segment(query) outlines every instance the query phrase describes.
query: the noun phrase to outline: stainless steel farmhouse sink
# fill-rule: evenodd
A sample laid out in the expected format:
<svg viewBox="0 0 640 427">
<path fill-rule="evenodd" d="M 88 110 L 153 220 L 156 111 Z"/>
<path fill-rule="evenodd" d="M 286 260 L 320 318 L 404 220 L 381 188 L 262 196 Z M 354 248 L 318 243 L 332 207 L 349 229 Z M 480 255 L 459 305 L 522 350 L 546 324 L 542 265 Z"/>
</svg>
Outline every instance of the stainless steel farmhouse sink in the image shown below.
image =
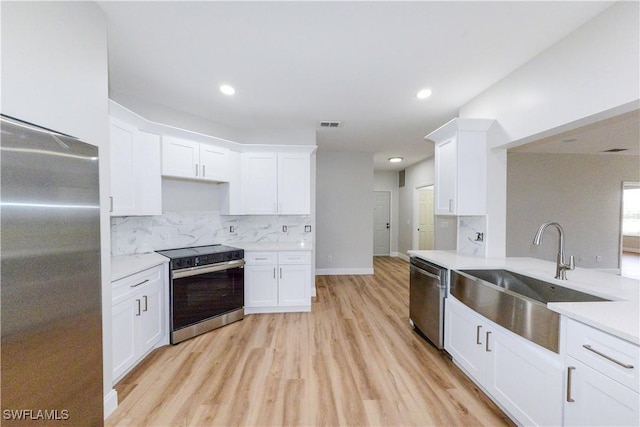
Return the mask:
<svg viewBox="0 0 640 427">
<path fill-rule="evenodd" d="M 495 270 L 461 270 L 451 272 L 450 294 L 475 311 L 511 331 L 554 352 L 558 352 L 559 314 L 548 309 L 546 305 L 550 302 L 569 302 L 608 301 L 602 298 L 506 270 Z"/>
</svg>

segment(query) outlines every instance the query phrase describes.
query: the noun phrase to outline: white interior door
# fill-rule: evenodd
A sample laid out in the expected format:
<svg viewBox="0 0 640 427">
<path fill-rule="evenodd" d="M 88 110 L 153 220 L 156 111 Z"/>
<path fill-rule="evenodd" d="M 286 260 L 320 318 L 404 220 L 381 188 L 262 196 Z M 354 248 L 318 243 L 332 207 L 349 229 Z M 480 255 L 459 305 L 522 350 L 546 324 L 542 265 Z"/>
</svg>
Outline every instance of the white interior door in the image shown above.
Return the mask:
<svg viewBox="0 0 640 427">
<path fill-rule="evenodd" d="M 390 192 L 386 191 L 374 191 L 374 242 L 373 255 L 390 255 Z"/>
<path fill-rule="evenodd" d="M 419 205 L 419 211 L 418 215 L 419 219 L 418 231 L 419 235 L 419 245 L 418 249 L 423 250 L 432 250 L 434 246 L 434 194 L 433 187 L 429 187 L 424 189 L 419 189 L 418 195 Z"/>
</svg>

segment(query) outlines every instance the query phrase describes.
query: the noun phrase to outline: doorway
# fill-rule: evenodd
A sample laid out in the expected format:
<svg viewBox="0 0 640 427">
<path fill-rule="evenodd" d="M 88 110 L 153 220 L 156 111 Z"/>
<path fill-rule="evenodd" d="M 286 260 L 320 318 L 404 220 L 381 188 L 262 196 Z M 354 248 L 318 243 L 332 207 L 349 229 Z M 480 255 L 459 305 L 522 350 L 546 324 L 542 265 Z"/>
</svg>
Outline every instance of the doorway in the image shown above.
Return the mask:
<svg viewBox="0 0 640 427">
<path fill-rule="evenodd" d="M 414 200 L 414 224 L 416 225 L 413 237 L 413 248 L 420 250 L 434 250 L 434 187 L 431 185 L 416 188 Z"/>
<path fill-rule="evenodd" d="M 390 203 L 391 193 L 388 191 L 374 191 L 374 227 L 373 252 L 374 256 L 390 256 Z"/>
<path fill-rule="evenodd" d="M 640 182 L 623 182 L 622 187 L 621 229 L 620 246 L 620 269 L 621 275 L 636 278 L 640 278 Z"/>
</svg>

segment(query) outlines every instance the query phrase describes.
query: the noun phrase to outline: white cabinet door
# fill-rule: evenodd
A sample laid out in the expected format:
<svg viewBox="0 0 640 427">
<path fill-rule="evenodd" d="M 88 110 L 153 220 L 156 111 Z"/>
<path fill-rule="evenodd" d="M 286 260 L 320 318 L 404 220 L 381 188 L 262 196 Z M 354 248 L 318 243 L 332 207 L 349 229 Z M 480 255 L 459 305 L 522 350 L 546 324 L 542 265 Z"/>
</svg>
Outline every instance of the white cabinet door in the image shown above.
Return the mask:
<svg viewBox="0 0 640 427">
<path fill-rule="evenodd" d="M 484 381 L 485 367 L 485 353 L 486 335 L 489 331 L 484 321 L 469 309 L 465 307 L 455 299 L 450 297 L 445 299 L 445 312 L 446 316 L 445 331 L 445 348 L 457 363 L 479 382 Z"/>
<path fill-rule="evenodd" d="M 164 294 L 166 286 L 164 266 L 157 266 L 113 282 L 112 331 L 113 353 L 113 379 L 118 380 L 131 369 L 152 349 L 158 345 L 167 333 L 165 322 Z"/>
<path fill-rule="evenodd" d="M 278 305 L 278 293 L 277 266 L 275 263 L 270 265 L 245 265 L 245 306 L 250 308 L 253 307 L 273 307 Z"/>
<path fill-rule="evenodd" d="M 556 426 L 561 424 L 562 418 L 563 364 L 559 357 L 520 338 L 515 338 L 496 329 L 492 329 L 485 336 L 485 347 L 488 351 L 488 364 L 486 369 L 485 386 L 488 392 L 498 400 L 503 407 L 524 425 L 533 425 Z"/>
<path fill-rule="evenodd" d="M 571 370 L 567 377 L 568 387 L 564 404 L 565 412 L 565 425 L 570 426 L 640 426 L 640 395 L 632 390 L 622 385 L 592 368 L 571 357 L 567 357 L 567 365 Z"/>
<path fill-rule="evenodd" d="M 136 208 L 135 210 L 137 215 L 162 215 L 162 190 L 161 177 L 162 173 L 161 169 L 162 165 L 161 154 L 161 143 L 159 135 L 138 131 L 136 140 L 135 171 L 137 178 L 135 187 L 136 191 Z"/>
<path fill-rule="evenodd" d="M 112 336 L 113 334 L 112 353 L 113 379 L 118 378 L 128 371 L 137 358 L 136 347 L 136 327 L 137 305 L 135 300 L 131 298 L 117 304 L 112 307 Z"/>
<path fill-rule="evenodd" d="M 138 129 L 118 120 L 111 118 L 110 123 L 110 141 L 111 153 L 110 167 L 112 207 L 111 215 L 116 216 L 122 216 L 135 214 L 136 177 L 134 168 L 135 134 Z"/>
<path fill-rule="evenodd" d="M 157 342 L 161 339 L 163 331 L 163 287 L 163 282 L 156 281 L 144 286 L 144 288 L 140 289 L 140 295 L 136 298 L 140 299 L 141 311 L 139 318 L 140 326 L 139 349 L 139 353 L 143 354 L 152 349 Z"/>
<path fill-rule="evenodd" d="M 229 152 L 227 149 L 207 144 L 200 144 L 199 154 L 200 168 L 200 176 L 203 180 L 212 181 L 228 181 L 229 179 L 228 175 L 229 159 Z"/>
<path fill-rule="evenodd" d="M 276 153 L 243 153 L 242 160 L 242 200 L 243 212 L 246 214 L 277 214 L 277 199 L 278 195 L 277 178 L 277 162 L 278 158 Z"/>
<path fill-rule="evenodd" d="M 454 136 L 436 144 L 435 149 L 435 181 L 434 185 L 435 195 L 435 215 L 454 215 L 456 211 L 457 187 L 457 144 L 456 137 Z"/>
<path fill-rule="evenodd" d="M 525 425 L 560 425 L 562 421 L 563 368 L 560 356 L 514 335 L 479 315 L 451 296 L 446 299 L 445 348 L 451 355 L 456 364 L 460 366 L 481 385 L 485 388 L 489 395 L 521 423 Z"/>
<path fill-rule="evenodd" d="M 309 154 L 301 153 L 280 153 L 278 156 L 278 212 L 281 214 L 310 214 L 310 158 Z"/>
<path fill-rule="evenodd" d="M 306 306 L 310 304 L 310 280 L 311 274 L 310 269 L 310 265 L 279 265 L 279 271 L 278 294 L 278 301 L 280 306 Z"/>
<path fill-rule="evenodd" d="M 152 215 L 160 215 L 162 210 L 161 187 L 161 165 L 160 136 L 140 131 L 134 127 L 111 117 L 110 126 L 111 162 L 110 166 L 112 207 L 111 216 Z"/>
<path fill-rule="evenodd" d="M 456 119 L 429 135 L 435 141 L 435 215 L 486 215 L 487 191 L 487 131 L 494 121 L 479 119 Z"/>
<path fill-rule="evenodd" d="M 162 174 L 166 176 L 189 178 L 195 178 L 200 176 L 199 161 L 199 154 L 200 144 L 196 142 L 168 136 L 162 136 Z"/>
</svg>

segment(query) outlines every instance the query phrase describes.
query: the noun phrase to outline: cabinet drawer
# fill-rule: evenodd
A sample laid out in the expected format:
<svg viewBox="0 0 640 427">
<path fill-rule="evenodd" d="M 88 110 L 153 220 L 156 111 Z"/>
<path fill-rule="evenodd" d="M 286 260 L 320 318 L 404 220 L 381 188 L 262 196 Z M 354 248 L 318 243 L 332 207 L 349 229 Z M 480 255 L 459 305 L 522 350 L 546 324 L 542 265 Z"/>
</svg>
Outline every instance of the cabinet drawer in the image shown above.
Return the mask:
<svg viewBox="0 0 640 427">
<path fill-rule="evenodd" d="M 637 392 L 640 391 L 640 377 L 639 373 L 640 353 L 640 347 L 634 344 L 584 324 L 568 319 L 567 324 L 567 354 Z"/>
<path fill-rule="evenodd" d="M 131 293 L 136 291 L 141 286 L 154 282 L 161 281 L 163 270 L 162 266 L 157 266 L 126 277 L 116 281 L 112 282 L 112 300 L 113 304 L 116 304 Z"/>
<path fill-rule="evenodd" d="M 310 264 L 311 262 L 310 252 L 306 251 L 293 251 L 289 252 L 278 252 L 278 260 L 279 264 Z"/>
<path fill-rule="evenodd" d="M 277 264 L 277 252 L 245 252 L 245 256 L 244 260 L 247 265 L 260 265 Z"/>
</svg>

